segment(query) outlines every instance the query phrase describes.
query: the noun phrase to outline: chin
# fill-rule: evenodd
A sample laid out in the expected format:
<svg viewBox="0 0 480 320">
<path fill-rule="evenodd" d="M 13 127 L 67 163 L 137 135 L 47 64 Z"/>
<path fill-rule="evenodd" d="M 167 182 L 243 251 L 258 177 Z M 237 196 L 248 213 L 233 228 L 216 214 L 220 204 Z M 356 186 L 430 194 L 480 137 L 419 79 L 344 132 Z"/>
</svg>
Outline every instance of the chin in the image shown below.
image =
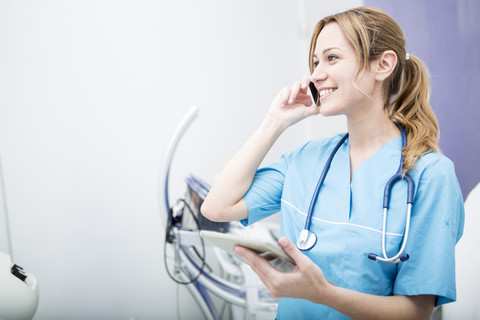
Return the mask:
<svg viewBox="0 0 480 320">
<path fill-rule="evenodd" d="M 322 106 L 322 104 L 319 108 L 320 114 L 326 117 L 329 116 L 334 116 L 342 114 L 338 110 L 331 108 L 330 108 L 327 106 Z"/>
</svg>

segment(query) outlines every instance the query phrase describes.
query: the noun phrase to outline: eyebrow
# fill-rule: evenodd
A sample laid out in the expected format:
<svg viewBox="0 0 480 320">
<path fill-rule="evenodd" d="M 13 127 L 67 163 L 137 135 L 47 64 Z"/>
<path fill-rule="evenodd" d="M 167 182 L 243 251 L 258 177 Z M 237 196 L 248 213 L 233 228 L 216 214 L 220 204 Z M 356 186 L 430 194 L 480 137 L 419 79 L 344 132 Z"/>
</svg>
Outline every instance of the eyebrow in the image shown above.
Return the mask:
<svg viewBox="0 0 480 320">
<path fill-rule="evenodd" d="M 335 49 L 340 50 L 342 50 L 338 47 L 331 47 L 324 49 L 322 53 L 322 55 L 323 55 L 330 51 Z M 317 57 L 315 53 L 313 56 L 313 57 Z"/>
</svg>

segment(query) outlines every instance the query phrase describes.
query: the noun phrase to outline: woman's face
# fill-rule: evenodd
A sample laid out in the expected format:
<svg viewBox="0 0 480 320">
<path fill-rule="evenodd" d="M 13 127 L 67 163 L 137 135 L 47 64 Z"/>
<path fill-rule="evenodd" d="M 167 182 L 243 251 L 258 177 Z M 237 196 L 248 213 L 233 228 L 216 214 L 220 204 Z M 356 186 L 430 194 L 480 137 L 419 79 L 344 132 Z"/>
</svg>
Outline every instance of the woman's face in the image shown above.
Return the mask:
<svg viewBox="0 0 480 320">
<path fill-rule="evenodd" d="M 355 87 L 354 82 L 358 67 L 358 59 L 353 48 L 347 41 L 337 23 L 329 23 L 321 31 L 317 39 L 313 60 L 315 69 L 312 75 L 312 80 L 318 90 L 321 104 L 320 113 L 325 116 L 342 114 L 349 115 L 362 109 L 372 103 L 372 100 L 367 97 L 363 94 Z M 369 95 L 373 91 L 374 79 L 368 69 L 364 72 L 361 78 L 357 81 L 357 85 L 364 93 Z"/>
</svg>

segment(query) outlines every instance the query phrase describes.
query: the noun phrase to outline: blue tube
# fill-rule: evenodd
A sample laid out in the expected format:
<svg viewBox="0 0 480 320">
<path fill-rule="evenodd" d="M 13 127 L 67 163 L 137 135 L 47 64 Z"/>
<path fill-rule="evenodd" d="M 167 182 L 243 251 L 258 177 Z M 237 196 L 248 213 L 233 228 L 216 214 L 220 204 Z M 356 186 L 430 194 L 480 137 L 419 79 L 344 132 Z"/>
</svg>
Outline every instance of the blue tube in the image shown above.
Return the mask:
<svg viewBox="0 0 480 320">
<path fill-rule="evenodd" d="M 198 282 L 197 280 L 195 283 L 195 286 L 201 295 L 207 305 L 208 308 L 211 314 L 214 319 L 218 319 L 218 315 L 217 315 L 215 307 L 205 287 Z"/>
<path fill-rule="evenodd" d="M 337 144 L 335 147 L 327 160 L 315 190 L 311 201 L 310 204 L 306 221 L 305 230 L 309 230 L 311 222 L 311 218 L 313 210 L 314 205 L 318 196 L 319 191 L 325 179 L 327 173 L 329 169 L 331 163 L 336 153 L 340 147 L 345 141 L 348 137 L 349 135 L 350 134 L 346 133 Z"/>
</svg>

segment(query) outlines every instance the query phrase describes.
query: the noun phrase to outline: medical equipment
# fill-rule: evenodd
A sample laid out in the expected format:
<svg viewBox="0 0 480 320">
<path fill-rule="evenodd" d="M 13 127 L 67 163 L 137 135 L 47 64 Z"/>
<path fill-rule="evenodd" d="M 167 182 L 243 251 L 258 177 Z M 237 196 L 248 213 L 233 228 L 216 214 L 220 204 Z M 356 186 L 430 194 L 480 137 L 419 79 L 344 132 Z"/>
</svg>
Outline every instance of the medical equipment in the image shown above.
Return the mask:
<svg viewBox="0 0 480 320">
<path fill-rule="evenodd" d="M 22 268 L 11 261 L 10 255 L 0 252 L 0 319 L 6 320 L 23 319 L 31 319 L 35 313 L 38 305 L 38 298 L 39 300 L 37 280 L 36 277 L 28 273 L 25 273 Z"/>
<path fill-rule="evenodd" d="M 414 184 L 413 179 L 407 174 L 403 174 L 403 153 L 400 158 L 400 164 L 396 173 L 390 178 L 385 187 L 383 206 L 384 210 L 382 234 L 382 248 L 383 258 L 373 253 L 368 254 L 368 259 L 392 263 L 396 263 L 405 261 L 409 259 L 409 255 L 403 252 L 407 243 L 409 232 L 412 202 L 413 204 Z M 400 249 L 396 255 L 390 258 L 386 254 L 386 226 L 390 197 L 390 193 L 394 184 L 401 180 L 406 180 L 407 184 L 407 211 L 405 231 L 402 244 Z M 314 205 L 331 163 L 336 153 L 340 147 L 348 137 L 348 132 L 340 140 L 335 147 L 327 160 L 315 189 L 309 208 L 306 220 L 305 227 L 301 232 L 297 240 L 297 247 L 303 251 L 309 250 L 317 243 L 317 237 L 310 229 Z M 403 127 L 398 126 L 401 132 L 402 142 L 402 148 L 406 148 L 406 134 Z"/>
<path fill-rule="evenodd" d="M 208 185 L 194 176 L 186 177 L 187 189 L 184 199 L 179 199 L 171 206 L 169 199 L 169 173 L 174 153 L 181 138 L 198 113 L 198 108 L 194 106 L 190 109 L 177 128 L 172 137 L 164 159 L 160 173 L 159 188 L 159 202 L 162 220 L 166 222 L 166 233 L 164 247 L 164 256 L 165 268 L 172 280 L 186 288 L 194 299 L 206 319 L 270 319 L 275 318 L 278 300 L 272 297 L 270 293 L 250 267 L 233 256 L 203 240 L 199 235 L 202 229 L 239 234 L 249 237 L 270 237 L 272 242 L 276 242 L 279 234 L 279 226 L 259 223 L 254 226 L 245 228 L 239 222 L 223 223 L 218 223 L 207 220 L 200 214 L 199 209 L 209 189 Z M 177 305 L 181 302 L 177 298 Z"/>
<path fill-rule="evenodd" d="M 17 265 L 12 262 L 13 252 L 12 247 L 10 227 L 8 216 L 8 210 L 6 202 L 2 163 L 0 162 L 0 200 L 3 204 L 3 209 L 5 217 L 5 226 L 7 243 L 9 254 L 0 251 L 0 319 L 5 320 L 23 320 L 32 319 L 38 307 L 39 295 L 39 290 L 36 277 L 34 275 L 24 272 L 23 268 Z"/>
</svg>

